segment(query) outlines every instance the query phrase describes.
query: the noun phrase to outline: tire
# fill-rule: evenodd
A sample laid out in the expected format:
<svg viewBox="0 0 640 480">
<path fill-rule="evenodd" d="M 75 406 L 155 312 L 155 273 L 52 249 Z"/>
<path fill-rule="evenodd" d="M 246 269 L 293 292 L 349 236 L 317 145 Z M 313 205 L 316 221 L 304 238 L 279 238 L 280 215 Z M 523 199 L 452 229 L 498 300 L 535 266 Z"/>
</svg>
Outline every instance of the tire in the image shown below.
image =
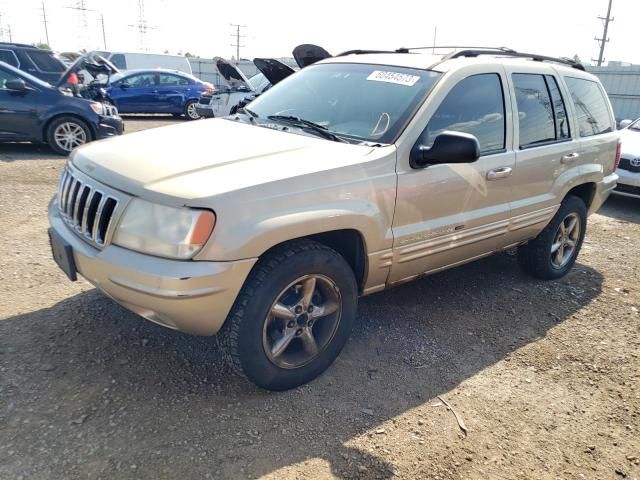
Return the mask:
<svg viewBox="0 0 640 480">
<path fill-rule="evenodd" d="M 197 100 L 191 100 L 186 103 L 184 111 L 184 115 L 187 120 L 197 120 L 201 118 L 197 113 L 195 109 L 195 105 L 197 104 Z"/>
<path fill-rule="evenodd" d="M 518 248 L 518 262 L 523 270 L 534 277 L 547 280 L 557 279 L 566 275 L 573 267 L 583 242 L 586 231 L 587 219 L 587 209 L 583 200 L 575 196 L 570 195 L 565 198 L 556 214 L 542 232 L 533 240 Z M 575 219 L 575 227 L 570 231 L 573 221 Z M 565 233 L 561 233 L 561 224 L 565 229 Z"/>
<path fill-rule="evenodd" d="M 262 388 L 278 391 L 290 389 L 309 382 L 329 367 L 337 357 L 348 339 L 355 322 L 358 292 L 354 273 L 343 257 L 333 250 L 317 242 L 300 240 L 287 243 L 275 249 L 259 260 L 246 281 L 218 337 L 219 341 L 235 371 Z M 305 300 L 305 291 L 315 291 L 310 305 L 311 310 L 302 310 Z M 289 308 L 286 318 L 270 314 L 283 305 Z M 278 345 L 285 345 L 280 353 L 274 354 Z M 310 330 L 313 343 L 307 339 Z M 305 322 L 317 322 L 305 326 Z M 337 310 L 330 313 L 337 304 Z M 317 348 L 309 348 L 309 343 Z M 314 288 L 307 288 L 312 283 Z"/>
<path fill-rule="evenodd" d="M 45 133 L 46 141 L 52 150 L 61 155 L 67 155 L 75 148 L 92 140 L 91 132 L 87 124 L 83 121 L 76 117 L 64 116 L 54 119 L 48 126 Z"/>
</svg>

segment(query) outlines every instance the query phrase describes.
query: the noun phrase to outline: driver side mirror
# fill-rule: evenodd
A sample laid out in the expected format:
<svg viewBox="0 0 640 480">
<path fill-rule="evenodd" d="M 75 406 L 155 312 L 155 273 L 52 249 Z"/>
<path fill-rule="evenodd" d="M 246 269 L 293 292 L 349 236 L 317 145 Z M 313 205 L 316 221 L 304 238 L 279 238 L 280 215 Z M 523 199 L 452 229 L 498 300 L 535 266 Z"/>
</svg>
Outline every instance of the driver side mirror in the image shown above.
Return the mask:
<svg viewBox="0 0 640 480">
<path fill-rule="evenodd" d="M 23 79 L 19 78 L 9 80 L 5 82 L 5 89 L 11 90 L 19 92 L 26 92 L 33 91 L 33 88 L 27 85 Z"/>
<path fill-rule="evenodd" d="M 429 165 L 436 164 L 447 164 L 474 163 L 480 156 L 480 148 L 479 143 L 476 137 L 470 134 L 459 132 L 449 131 L 445 131 L 436 137 L 431 148 L 418 142 L 413 148 L 410 155 L 410 164 L 412 168 L 423 168 Z"/>
<path fill-rule="evenodd" d="M 129 87 L 130 89 L 130 85 L 128 83 L 124 82 L 120 84 L 120 88 L 124 90 L 128 89 Z"/>
<path fill-rule="evenodd" d="M 627 127 L 632 123 L 633 123 L 633 120 L 629 119 L 625 119 L 621 121 L 620 122 L 618 128 L 621 129 L 623 129 Z"/>
</svg>

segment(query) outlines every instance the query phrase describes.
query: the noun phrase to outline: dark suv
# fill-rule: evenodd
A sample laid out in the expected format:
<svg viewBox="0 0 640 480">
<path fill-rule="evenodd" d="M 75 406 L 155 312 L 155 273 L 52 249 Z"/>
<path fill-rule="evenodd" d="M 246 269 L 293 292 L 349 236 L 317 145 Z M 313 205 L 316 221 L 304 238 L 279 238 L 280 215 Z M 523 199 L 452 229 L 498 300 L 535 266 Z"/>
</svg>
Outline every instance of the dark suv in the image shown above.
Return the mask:
<svg viewBox="0 0 640 480">
<path fill-rule="evenodd" d="M 0 42 L 0 61 L 22 70 L 38 78 L 55 85 L 66 68 L 65 66 L 59 59 L 55 57 L 52 51 L 38 48 L 30 45 L 13 43 Z"/>
</svg>

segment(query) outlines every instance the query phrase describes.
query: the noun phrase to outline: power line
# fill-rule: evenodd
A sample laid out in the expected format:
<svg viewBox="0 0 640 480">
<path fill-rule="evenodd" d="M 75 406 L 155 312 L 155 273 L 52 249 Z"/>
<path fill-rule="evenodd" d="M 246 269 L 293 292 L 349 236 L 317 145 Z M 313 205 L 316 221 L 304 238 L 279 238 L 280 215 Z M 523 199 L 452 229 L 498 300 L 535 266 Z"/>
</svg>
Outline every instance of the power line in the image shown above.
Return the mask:
<svg viewBox="0 0 640 480">
<path fill-rule="evenodd" d="M 147 22 L 145 14 L 145 9 L 144 0 L 138 0 L 138 21 L 136 25 L 128 25 L 137 29 L 139 34 L 140 43 L 140 47 L 142 51 L 148 51 L 147 42 L 147 36 L 148 30 L 152 30 L 157 28 L 154 26 L 150 26 Z"/>
<path fill-rule="evenodd" d="M 615 20 L 611 15 L 612 4 L 612 0 L 608 0 L 608 8 L 606 17 L 599 16 L 598 18 L 603 21 L 603 33 L 602 38 L 595 37 L 595 40 L 598 41 L 600 49 L 599 50 L 599 55 L 597 61 L 597 66 L 601 66 L 604 60 L 604 54 L 605 46 L 609 41 L 608 36 L 607 38 L 609 23 Z"/>
<path fill-rule="evenodd" d="M 246 37 L 245 35 L 241 35 L 241 28 L 246 28 L 246 25 L 234 24 L 229 24 L 236 29 L 235 33 L 231 34 L 232 37 L 235 37 L 235 42 L 230 45 L 236 48 L 236 60 L 240 60 L 240 48 L 247 45 L 241 45 L 240 39 Z"/>
</svg>

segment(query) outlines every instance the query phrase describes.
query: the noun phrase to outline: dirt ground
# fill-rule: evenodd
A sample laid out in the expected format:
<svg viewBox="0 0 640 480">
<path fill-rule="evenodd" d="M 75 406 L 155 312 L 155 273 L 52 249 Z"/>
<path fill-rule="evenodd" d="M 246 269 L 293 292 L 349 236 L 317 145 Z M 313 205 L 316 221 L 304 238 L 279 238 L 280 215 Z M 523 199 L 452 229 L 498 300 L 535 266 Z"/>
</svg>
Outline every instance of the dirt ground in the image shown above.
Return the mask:
<svg viewBox="0 0 640 480">
<path fill-rule="evenodd" d="M 512 255 L 499 255 L 362 299 L 358 327 L 336 363 L 314 382 L 293 391 L 269 394 L 239 379 L 225 368 L 212 338 L 185 336 L 140 319 L 106 298 L 84 281 L 70 283 L 51 259 L 46 234 L 46 208 L 65 160 L 43 148 L 29 145 L 0 145 L 0 458 L 0 479 L 176 479 L 222 478 L 317 479 L 388 479 L 640 478 L 640 201 L 612 197 L 600 212 L 590 218 L 586 242 L 573 272 L 559 282 L 540 282 L 521 274 Z M 127 132 L 170 123 L 152 118 L 127 121 Z M 464 436 L 454 412 L 469 432 Z"/>
</svg>

